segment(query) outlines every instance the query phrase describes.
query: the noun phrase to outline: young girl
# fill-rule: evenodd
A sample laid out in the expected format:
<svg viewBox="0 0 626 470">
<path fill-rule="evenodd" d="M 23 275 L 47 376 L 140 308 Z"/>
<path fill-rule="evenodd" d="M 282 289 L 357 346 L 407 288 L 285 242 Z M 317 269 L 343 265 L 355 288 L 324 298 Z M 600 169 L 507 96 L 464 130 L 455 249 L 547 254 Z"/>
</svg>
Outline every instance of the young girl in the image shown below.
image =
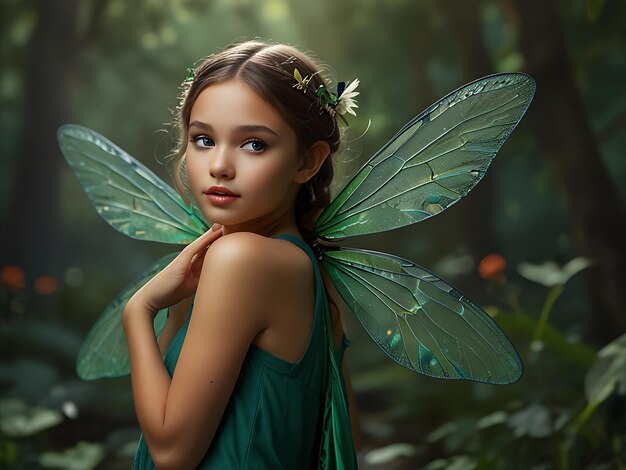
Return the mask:
<svg viewBox="0 0 626 470">
<path fill-rule="evenodd" d="M 179 111 L 180 142 L 173 163 L 173 177 L 184 198 L 188 190 L 202 212 L 214 225 L 133 296 L 124 310 L 124 323 L 130 355 L 133 396 L 142 433 L 133 468 L 185 469 L 198 468 L 356 468 L 354 443 L 358 443 L 358 426 L 348 372 L 343 357 L 345 339 L 336 307 L 330 313 L 322 276 L 309 243 L 311 227 L 319 211 L 329 203 L 328 186 L 333 175 L 331 157 L 341 144 L 336 110 L 322 103 L 314 91 L 321 85 L 327 87 L 317 64 L 301 52 L 286 45 L 271 45 L 254 41 L 236 45 L 206 59 L 188 80 Z M 330 420 L 327 388 L 333 359 L 342 370 L 345 383 L 344 396 L 332 398 L 343 404 Z M 152 324 L 156 312 L 170 306 L 168 321 L 157 345 Z"/>
</svg>

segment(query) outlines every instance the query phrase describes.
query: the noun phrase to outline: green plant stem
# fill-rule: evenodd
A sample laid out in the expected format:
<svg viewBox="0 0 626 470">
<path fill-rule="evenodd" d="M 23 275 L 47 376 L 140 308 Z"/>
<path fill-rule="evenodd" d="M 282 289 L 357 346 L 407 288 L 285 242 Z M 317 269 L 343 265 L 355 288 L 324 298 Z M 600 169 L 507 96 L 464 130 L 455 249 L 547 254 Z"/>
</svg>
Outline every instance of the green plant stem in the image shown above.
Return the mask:
<svg viewBox="0 0 626 470">
<path fill-rule="evenodd" d="M 599 404 L 600 403 L 593 403 L 589 402 L 577 417 L 575 423 L 575 433 L 579 433 L 582 428 L 593 413 Z"/>
<path fill-rule="evenodd" d="M 555 302 L 563 291 L 564 287 L 563 283 L 558 285 L 552 286 L 548 292 L 548 294 L 543 306 L 539 321 L 536 329 L 534 333 L 532 341 L 540 341 L 544 328 L 546 324 L 551 311 Z"/>
</svg>

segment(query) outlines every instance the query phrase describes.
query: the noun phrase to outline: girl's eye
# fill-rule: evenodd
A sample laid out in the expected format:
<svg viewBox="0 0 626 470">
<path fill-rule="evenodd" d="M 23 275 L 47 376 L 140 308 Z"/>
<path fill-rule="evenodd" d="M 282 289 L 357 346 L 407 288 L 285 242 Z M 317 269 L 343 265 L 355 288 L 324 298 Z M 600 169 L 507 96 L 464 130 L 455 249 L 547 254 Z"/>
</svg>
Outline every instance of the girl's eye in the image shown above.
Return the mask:
<svg viewBox="0 0 626 470">
<path fill-rule="evenodd" d="M 198 136 L 192 138 L 192 142 L 197 146 L 201 148 L 210 148 L 215 146 L 215 142 L 210 138 L 206 136 Z"/>
<path fill-rule="evenodd" d="M 254 139 L 256 140 L 251 140 L 244 144 L 241 148 L 245 150 L 247 150 L 258 153 L 264 151 L 267 147 L 265 143 L 259 140 Z"/>
</svg>

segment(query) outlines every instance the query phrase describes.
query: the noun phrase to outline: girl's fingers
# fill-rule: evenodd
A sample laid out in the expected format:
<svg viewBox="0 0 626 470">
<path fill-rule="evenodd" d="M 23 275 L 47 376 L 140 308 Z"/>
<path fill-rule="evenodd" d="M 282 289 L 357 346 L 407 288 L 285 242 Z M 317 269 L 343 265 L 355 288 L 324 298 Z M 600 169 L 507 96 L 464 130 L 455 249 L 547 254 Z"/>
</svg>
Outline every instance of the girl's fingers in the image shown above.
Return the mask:
<svg viewBox="0 0 626 470">
<path fill-rule="evenodd" d="M 206 250 L 209 244 L 213 242 L 222 235 L 221 230 L 222 226 L 218 224 L 214 224 L 211 228 L 187 246 L 183 251 L 184 253 L 186 250 L 192 259 L 197 255 L 200 250 Z M 215 229 L 216 226 L 220 228 Z"/>
<path fill-rule="evenodd" d="M 209 246 L 205 246 L 201 248 L 201 249 L 194 253 L 191 259 L 190 264 L 193 265 L 200 257 L 204 258 L 204 256 L 208 250 Z"/>
</svg>

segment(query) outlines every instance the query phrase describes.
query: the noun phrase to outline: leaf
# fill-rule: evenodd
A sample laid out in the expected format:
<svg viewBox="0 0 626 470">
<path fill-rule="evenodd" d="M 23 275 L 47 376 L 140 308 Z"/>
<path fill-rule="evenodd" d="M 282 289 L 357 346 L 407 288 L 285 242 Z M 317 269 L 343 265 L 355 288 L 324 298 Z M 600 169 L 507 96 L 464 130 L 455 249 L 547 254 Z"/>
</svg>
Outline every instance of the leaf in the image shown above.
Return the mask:
<svg viewBox="0 0 626 470">
<path fill-rule="evenodd" d="M 543 438 L 551 434 L 550 415 L 548 410 L 545 406 L 534 403 L 525 408 L 510 415 L 507 421 L 508 426 L 512 428 L 516 437 L 527 436 L 537 438 Z"/>
<path fill-rule="evenodd" d="M 401 457 L 412 457 L 416 455 L 419 449 L 415 445 L 406 443 L 396 443 L 376 449 L 370 451 L 365 454 L 365 462 L 370 465 L 378 465 L 387 464 Z"/>
<path fill-rule="evenodd" d="M 453 421 L 445 423 L 437 428 L 433 431 L 427 435 L 426 441 L 429 443 L 434 443 L 449 435 L 457 430 L 457 424 Z"/>
<path fill-rule="evenodd" d="M 520 275 L 529 280 L 543 285 L 547 287 L 551 287 L 555 285 L 562 284 L 562 275 L 560 267 L 554 261 L 549 261 L 542 264 L 536 265 L 523 262 L 518 265 L 518 271 Z"/>
<path fill-rule="evenodd" d="M 621 395 L 626 395 L 626 333 L 618 338 L 609 343 L 598 352 L 597 359 L 588 372 L 585 378 L 585 393 L 589 402 L 593 404 L 598 404 L 604 401 L 615 391 Z"/>
<path fill-rule="evenodd" d="M 564 284 L 572 277 L 579 272 L 595 264 L 595 261 L 592 259 L 584 257 L 576 257 L 565 264 L 562 271 L 563 275 L 563 282 Z"/>
<path fill-rule="evenodd" d="M 484 429 L 492 426 L 506 422 L 508 416 L 506 412 L 502 411 L 498 411 L 483 417 L 476 422 L 476 428 L 480 430 L 480 429 Z"/>
<path fill-rule="evenodd" d="M 543 285 L 547 287 L 552 287 L 558 285 L 563 285 L 567 283 L 569 279 L 579 272 L 594 264 L 593 260 L 583 257 L 576 257 L 570 261 L 562 268 L 552 261 L 548 261 L 539 265 L 523 262 L 518 265 L 518 271 L 520 275 L 529 280 Z"/>
<path fill-rule="evenodd" d="M 587 370 L 595 360 L 596 354 L 594 350 L 582 343 L 568 340 L 559 330 L 548 324 L 546 324 L 543 331 L 542 338 L 542 344 L 546 350 L 551 352 L 566 360 L 570 363 L 582 369 Z M 538 321 L 528 313 L 519 313 L 513 314 L 508 312 L 504 312 L 496 308 L 488 308 L 487 311 L 497 318 L 498 323 L 509 332 L 513 334 L 522 334 L 530 337 L 537 328 Z"/>
<path fill-rule="evenodd" d="M 423 470 L 471 470 L 475 469 L 478 465 L 476 459 L 469 456 L 461 455 L 459 456 L 454 456 L 447 459 L 438 459 L 429 463 L 429 464 L 423 467 Z"/>
<path fill-rule="evenodd" d="M 13 437 L 20 437 L 29 436 L 57 425 L 63 421 L 63 416 L 59 411 L 53 410 L 38 406 L 32 407 L 20 399 L 12 398 L 3 398 L 0 410 L 0 428 L 4 434 Z"/>
<path fill-rule="evenodd" d="M 60 452 L 54 452 L 50 451 L 42 453 L 39 458 L 39 464 L 45 468 L 53 468 L 67 470 L 90 470 L 95 468 L 103 459 L 105 455 L 104 445 L 97 443 L 92 443 L 81 441 L 73 447 Z"/>
</svg>

